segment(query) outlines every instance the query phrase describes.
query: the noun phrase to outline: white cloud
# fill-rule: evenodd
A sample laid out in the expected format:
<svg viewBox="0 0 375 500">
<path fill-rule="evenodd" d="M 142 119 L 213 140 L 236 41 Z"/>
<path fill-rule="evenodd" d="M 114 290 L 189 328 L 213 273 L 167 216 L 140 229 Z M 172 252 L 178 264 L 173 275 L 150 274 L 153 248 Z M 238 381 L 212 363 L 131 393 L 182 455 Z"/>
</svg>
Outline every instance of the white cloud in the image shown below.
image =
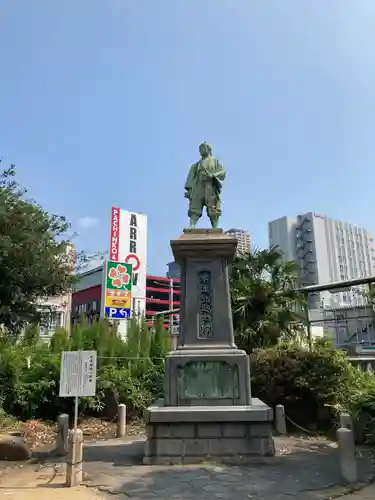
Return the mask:
<svg viewBox="0 0 375 500">
<path fill-rule="evenodd" d="M 78 225 L 80 229 L 90 229 L 96 227 L 98 224 L 98 219 L 93 217 L 87 216 L 85 216 L 78 219 Z"/>
</svg>

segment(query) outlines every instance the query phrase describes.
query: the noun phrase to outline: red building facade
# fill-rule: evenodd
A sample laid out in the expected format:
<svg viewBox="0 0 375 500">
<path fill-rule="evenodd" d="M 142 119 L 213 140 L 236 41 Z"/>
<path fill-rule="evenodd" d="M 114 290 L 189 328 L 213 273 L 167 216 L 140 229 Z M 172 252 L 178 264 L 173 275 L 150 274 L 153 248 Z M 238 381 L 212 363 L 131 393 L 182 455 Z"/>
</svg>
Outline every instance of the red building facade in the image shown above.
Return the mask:
<svg viewBox="0 0 375 500">
<path fill-rule="evenodd" d="M 75 290 L 72 295 L 72 323 L 77 322 L 84 315 L 90 323 L 100 317 L 102 292 L 102 266 L 81 275 Z M 146 287 L 146 319 L 151 321 L 153 316 L 157 313 L 180 307 L 180 280 L 167 278 L 162 276 L 147 276 Z M 167 315 L 165 317 L 165 324 L 167 324 L 169 319 Z"/>
</svg>

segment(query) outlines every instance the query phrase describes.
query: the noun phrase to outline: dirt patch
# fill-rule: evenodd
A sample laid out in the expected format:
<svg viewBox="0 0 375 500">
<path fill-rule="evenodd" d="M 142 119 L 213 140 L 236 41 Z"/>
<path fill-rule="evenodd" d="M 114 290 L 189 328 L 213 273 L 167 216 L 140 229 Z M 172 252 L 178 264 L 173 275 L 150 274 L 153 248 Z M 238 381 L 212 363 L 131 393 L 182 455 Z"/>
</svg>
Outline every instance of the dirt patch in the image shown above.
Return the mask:
<svg viewBox="0 0 375 500">
<path fill-rule="evenodd" d="M 26 422 L 18 422 L 11 426 L 0 430 L 0 435 L 14 434 L 23 436 L 31 450 L 35 451 L 47 445 L 55 443 L 57 431 L 57 424 L 49 423 L 37 420 L 31 420 Z M 82 420 L 79 424 L 79 428 L 83 431 L 85 441 L 94 441 L 110 439 L 116 437 L 116 422 L 108 421 L 92 418 Z M 132 436 L 138 435 L 144 432 L 144 423 L 140 420 L 133 420 L 127 424 L 127 435 Z"/>
</svg>

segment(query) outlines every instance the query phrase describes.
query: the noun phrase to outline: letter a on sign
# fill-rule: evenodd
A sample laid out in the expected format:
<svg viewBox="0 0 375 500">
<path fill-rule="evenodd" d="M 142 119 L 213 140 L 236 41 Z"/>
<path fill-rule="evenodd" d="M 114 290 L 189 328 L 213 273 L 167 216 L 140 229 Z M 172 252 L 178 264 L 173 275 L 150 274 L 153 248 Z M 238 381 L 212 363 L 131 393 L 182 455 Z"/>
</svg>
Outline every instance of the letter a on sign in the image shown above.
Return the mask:
<svg viewBox="0 0 375 500">
<path fill-rule="evenodd" d="M 138 227 L 137 226 L 137 219 L 136 214 L 131 214 L 130 222 L 130 226 Z"/>
</svg>

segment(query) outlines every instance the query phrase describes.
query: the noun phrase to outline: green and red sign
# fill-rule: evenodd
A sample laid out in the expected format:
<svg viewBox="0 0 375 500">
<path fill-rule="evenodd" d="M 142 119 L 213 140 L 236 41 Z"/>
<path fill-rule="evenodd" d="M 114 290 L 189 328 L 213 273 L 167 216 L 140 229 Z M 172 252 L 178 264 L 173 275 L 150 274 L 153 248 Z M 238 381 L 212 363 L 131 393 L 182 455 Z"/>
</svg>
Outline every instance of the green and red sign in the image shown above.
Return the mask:
<svg viewBox="0 0 375 500">
<path fill-rule="evenodd" d="M 131 313 L 132 270 L 132 265 L 124 262 L 108 261 L 105 263 L 104 288 L 104 311 L 105 317 L 113 319 L 126 319 L 130 317 Z"/>
<path fill-rule="evenodd" d="M 125 263 L 111 261 L 107 261 L 106 290 L 126 290 L 130 292 L 132 287 L 132 265 Z"/>
</svg>

